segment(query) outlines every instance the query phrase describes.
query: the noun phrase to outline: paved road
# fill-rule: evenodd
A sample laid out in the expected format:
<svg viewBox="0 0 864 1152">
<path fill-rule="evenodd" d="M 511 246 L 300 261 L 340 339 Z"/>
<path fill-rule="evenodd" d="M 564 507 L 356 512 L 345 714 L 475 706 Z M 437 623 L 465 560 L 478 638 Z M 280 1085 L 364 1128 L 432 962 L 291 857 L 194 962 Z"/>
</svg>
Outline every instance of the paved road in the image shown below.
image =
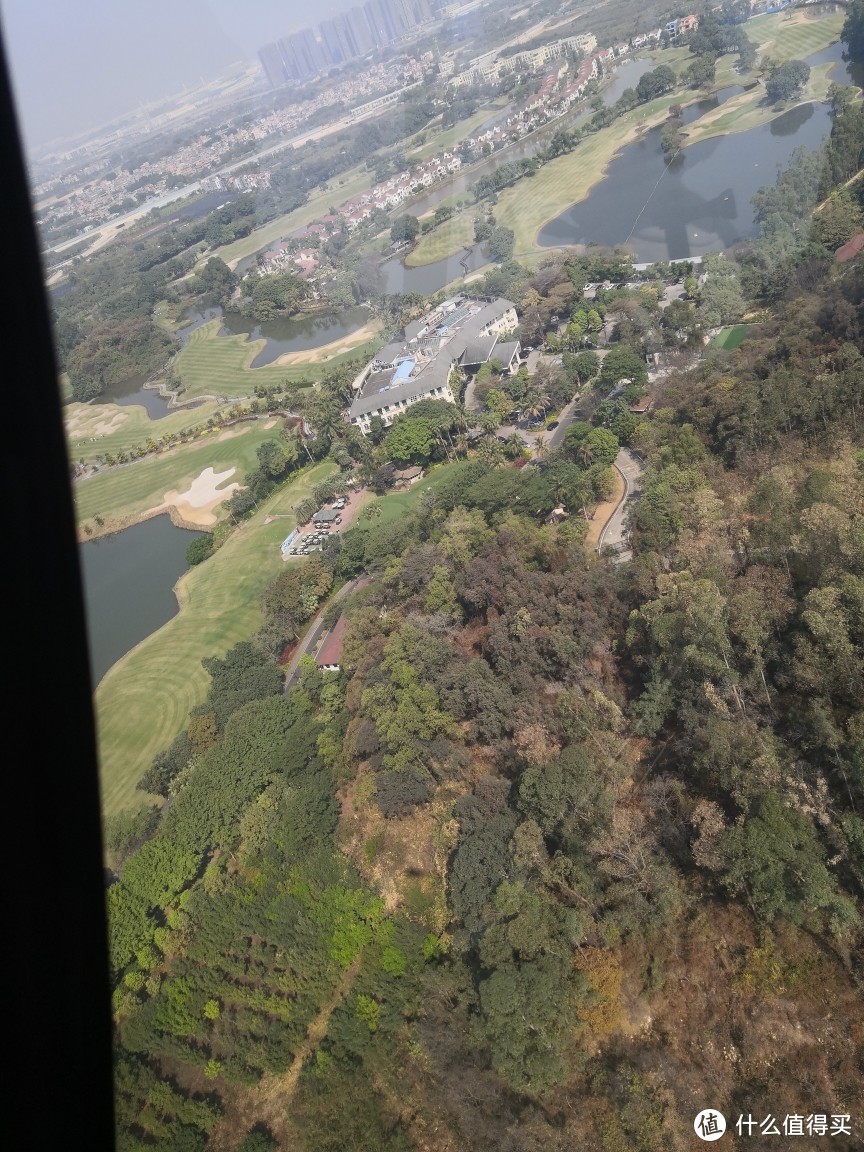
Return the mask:
<svg viewBox="0 0 864 1152">
<path fill-rule="evenodd" d="M 629 534 L 625 522 L 634 501 L 638 499 L 641 492 L 641 477 L 644 471 L 644 465 L 640 458 L 628 448 L 621 448 L 615 461 L 615 466 L 625 480 L 625 494 L 615 511 L 601 533 L 598 545 L 598 552 L 607 547 L 614 547 L 617 551 L 615 563 L 622 563 L 632 558 L 632 552 L 629 547 Z"/>
<path fill-rule="evenodd" d="M 297 678 L 300 662 L 303 656 L 311 653 L 326 630 L 324 622 L 325 609 L 322 609 L 314 619 L 309 629 L 299 644 L 285 670 L 285 678 L 283 692 L 287 695 Z M 327 605 L 341 601 L 355 589 L 360 581 L 359 577 L 350 581 L 341 588 Z"/>
</svg>

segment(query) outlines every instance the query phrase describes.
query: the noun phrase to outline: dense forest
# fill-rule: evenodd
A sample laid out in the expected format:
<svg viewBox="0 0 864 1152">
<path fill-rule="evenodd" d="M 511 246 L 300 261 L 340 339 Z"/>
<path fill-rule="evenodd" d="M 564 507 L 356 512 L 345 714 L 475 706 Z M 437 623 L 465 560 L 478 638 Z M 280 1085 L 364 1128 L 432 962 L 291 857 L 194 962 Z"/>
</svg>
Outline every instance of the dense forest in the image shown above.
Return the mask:
<svg viewBox="0 0 864 1152">
<path fill-rule="evenodd" d="M 359 526 L 283 572 L 263 596 L 261 632 L 206 664 L 210 694 L 140 783 L 156 805 L 108 824 L 119 1149 L 322 1152 L 484 1149 L 639 1152 L 692 1148 L 692 1117 L 705 1106 L 757 1118 L 828 1114 L 820 1148 L 861 1147 L 863 1019 L 861 956 L 864 860 L 864 266 L 835 261 L 834 250 L 862 228 L 856 175 L 864 116 L 837 92 L 834 131 L 824 151 L 800 157 L 757 202 L 762 236 L 711 265 L 707 279 L 664 328 L 651 293 L 611 292 L 593 305 L 614 318 L 618 344 L 602 369 L 565 350 L 563 380 L 594 379 L 590 404 L 561 447 L 530 463 L 479 450 L 460 460 L 438 408 L 401 418 L 382 441 L 383 456 L 430 425 L 427 461 L 448 461 L 401 519 Z M 592 324 L 580 294 L 586 279 L 622 258 L 598 251 L 585 258 L 554 258 L 535 275 L 509 262 L 488 275 L 486 289 L 511 294 L 526 332 L 571 307 L 574 349 Z M 643 494 L 632 512 L 633 560 L 621 565 L 586 548 L 583 516 L 547 524 L 549 511 L 595 498 L 621 441 L 644 456 Z M 278 658 L 339 585 L 366 577 L 328 616 L 348 621 L 342 671 L 322 674 L 308 658 L 287 695 Z M 653 387 L 654 411 L 635 420 L 605 397 L 657 340 L 674 368 Z M 345 380 L 335 376 L 316 399 L 321 441 L 342 467 L 380 465 L 332 416 Z M 711 352 L 674 371 L 675 357 L 705 322 L 748 314 L 747 338 L 734 353 Z M 265 448 L 260 483 L 291 463 Z M 832 1132 L 831 1115 L 851 1117 L 853 1136 Z M 774 1146 L 756 1127 L 753 1148 Z"/>
</svg>

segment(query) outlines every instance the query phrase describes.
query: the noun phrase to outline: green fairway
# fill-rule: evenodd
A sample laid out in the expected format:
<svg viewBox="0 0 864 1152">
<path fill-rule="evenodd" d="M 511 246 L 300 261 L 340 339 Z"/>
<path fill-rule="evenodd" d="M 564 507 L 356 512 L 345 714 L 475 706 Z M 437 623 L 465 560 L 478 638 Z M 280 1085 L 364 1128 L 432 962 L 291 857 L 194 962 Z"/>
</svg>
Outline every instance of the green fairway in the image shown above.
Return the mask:
<svg viewBox="0 0 864 1152">
<path fill-rule="evenodd" d="M 104 530 L 114 530 L 131 522 L 144 511 L 161 504 L 167 491 L 184 492 L 200 473 L 211 466 L 216 474 L 235 467 L 236 473 L 226 483 L 241 482 L 246 473 L 258 466 L 256 450 L 264 440 L 279 438 L 279 426 L 265 430 L 266 420 L 242 424 L 225 432 L 208 433 L 200 441 L 175 447 L 164 453 L 148 456 L 129 464 L 103 471 L 74 485 L 73 489 L 79 523 L 91 521 L 97 515 L 105 521 Z"/>
<path fill-rule="evenodd" d="M 271 386 L 293 381 L 320 377 L 327 370 L 355 357 L 371 354 L 381 343 L 374 340 L 363 343 L 342 354 L 316 363 L 315 349 L 310 351 L 305 363 L 272 364 L 252 369 L 251 364 L 266 344 L 266 340 L 249 341 L 245 335 L 218 336 L 222 321 L 216 319 L 195 330 L 175 360 L 175 371 L 185 385 L 185 397 L 212 395 L 233 399 L 252 396 L 256 385 Z"/>
<path fill-rule="evenodd" d="M 746 337 L 748 325 L 741 324 L 722 329 L 711 341 L 712 345 L 720 348 L 726 351 L 732 351 L 739 347 Z"/>
<path fill-rule="evenodd" d="M 263 225 L 246 236 L 220 248 L 207 252 L 198 264 L 202 264 L 212 257 L 219 257 L 233 268 L 243 259 L 267 248 L 278 240 L 287 236 L 293 231 L 328 213 L 331 206 L 338 206 L 374 185 L 374 174 L 359 164 L 332 181 L 326 190 L 314 192 L 304 205 Z"/>
<path fill-rule="evenodd" d="M 687 144 L 696 143 L 713 137 L 746 131 L 770 122 L 787 110 L 785 105 L 778 108 L 767 103 L 762 86 L 756 86 L 733 98 L 714 111 L 698 120 L 686 130 Z M 827 63 L 812 69 L 802 100 L 825 100 L 830 84 L 829 73 L 834 65 Z"/>
<path fill-rule="evenodd" d="M 109 453 L 115 455 L 127 453 L 151 439 L 155 442 L 174 433 L 185 433 L 204 425 L 219 406 L 215 401 L 205 401 L 199 405 L 179 408 L 167 416 L 155 421 L 151 419 L 143 406 L 92 403 L 87 405 L 69 403 L 64 410 L 67 439 L 70 455 L 73 460 L 93 461 Z"/>
<path fill-rule="evenodd" d="M 156 754 L 184 728 L 190 710 L 204 699 L 209 679 L 201 665 L 202 658 L 223 655 L 231 646 L 251 636 L 260 624 L 259 597 L 265 586 L 284 570 L 278 547 L 294 523 L 283 518 L 264 524 L 269 505 L 277 501 L 283 506 L 289 497 L 288 489 L 274 496 L 207 561 L 186 573 L 176 585 L 181 612 L 112 667 L 98 687 L 95 698 L 98 729 L 103 810 L 108 815 L 143 804 L 146 798 L 134 788 Z M 313 488 L 336 468 L 326 462 L 308 470 L 290 485 L 290 498 L 293 505 L 310 495 Z"/>
<path fill-rule="evenodd" d="M 447 129 L 430 134 L 424 145 L 410 148 L 405 155 L 412 161 L 425 159 L 447 149 L 451 149 L 473 134 L 486 123 L 491 123 L 501 115 L 502 107 L 486 106 L 472 116 Z"/>
<path fill-rule="evenodd" d="M 474 240 L 474 218 L 470 212 L 466 211 L 451 218 L 420 239 L 415 247 L 409 252 L 404 261 L 406 267 L 416 267 L 437 262 L 473 246 Z"/>
<path fill-rule="evenodd" d="M 845 10 L 826 14 L 797 11 L 789 18 L 785 12 L 757 17 L 749 21 L 743 26 L 749 39 L 766 55 L 778 64 L 792 59 L 803 60 L 810 55 L 824 49 L 839 40 L 845 17 Z"/>
</svg>

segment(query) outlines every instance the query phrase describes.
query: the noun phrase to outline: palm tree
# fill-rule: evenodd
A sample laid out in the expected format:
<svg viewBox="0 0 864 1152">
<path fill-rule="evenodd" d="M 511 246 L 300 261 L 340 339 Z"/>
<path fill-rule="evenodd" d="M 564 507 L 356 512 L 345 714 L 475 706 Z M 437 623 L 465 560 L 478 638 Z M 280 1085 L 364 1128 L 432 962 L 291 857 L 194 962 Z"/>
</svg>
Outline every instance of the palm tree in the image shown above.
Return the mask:
<svg viewBox="0 0 864 1152">
<path fill-rule="evenodd" d="M 549 454 L 549 446 L 543 434 L 537 434 L 533 440 L 533 453 L 537 459 L 543 459 Z"/>
<path fill-rule="evenodd" d="M 467 456 L 469 447 L 467 436 L 463 433 L 461 431 L 455 438 L 454 448 L 457 456 Z"/>
<path fill-rule="evenodd" d="M 592 444 L 586 439 L 581 441 L 577 450 L 577 458 L 581 466 L 585 468 L 589 468 L 593 460 L 594 452 Z"/>
<path fill-rule="evenodd" d="M 502 462 L 504 455 L 504 450 L 502 444 L 496 439 L 488 438 L 479 445 L 478 454 L 482 459 L 493 467 L 498 467 Z"/>
<path fill-rule="evenodd" d="M 526 446 L 519 434 L 515 432 L 509 436 L 504 445 L 505 454 L 511 459 L 517 459 L 524 454 Z"/>
<path fill-rule="evenodd" d="M 523 412 L 533 417 L 544 415 L 551 401 L 549 394 L 541 390 L 541 391 L 531 393 L 528 398 L 527 406 L 523 406 Z"/>
</svg>

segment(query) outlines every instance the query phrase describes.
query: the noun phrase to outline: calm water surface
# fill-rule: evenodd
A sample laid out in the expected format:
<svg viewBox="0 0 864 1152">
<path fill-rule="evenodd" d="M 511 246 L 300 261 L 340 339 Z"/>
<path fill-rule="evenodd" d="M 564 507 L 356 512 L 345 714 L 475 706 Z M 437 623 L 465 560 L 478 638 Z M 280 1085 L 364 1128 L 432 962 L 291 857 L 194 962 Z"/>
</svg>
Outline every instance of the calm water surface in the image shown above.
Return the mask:
<svg viewBox="0 0 864 1152">
<path fill-rule="evenodd" d="M 177 336 L 183 346 L 193 331 L 214 318 L 222 317 L 221 335 L 245 335 L 251 340 L 266 339 L 267 343 L 251 364 L 255 368 L 272 363 L 286 353 L 312 350 L 352 335 L 369 321 L 370 315 L 366 308 L 356 307 L 335 313 L 278 318 L 262 323 L 234 312 L 226 312 L 216 306 L 201 312 L 192 311 L 187 315 L 192 322 L 178 331 Z"/>
<path fill-rule="evenodd" d="M 827 105 L 807 104 L 794 108 L 769 124 L 738 134 L 710 139 L 684 149 L 667 165 L 660 146 L 661 127 L 651 130 L 643 139 L 626 146 L 609 166 L 605 179 L 583 200 L 542 228 L 538 240 L 547 247 L 580 243 L 625 244 L 643 261 L 689 258 L 724 248 L 756 234 L 751 198 L 760 187 L 774 182 L 778 169 L 786 164 L 796 146 L 818 147 L 831 127 Z M 691 119 L 708 111 L 714 102 L 703 102 L 688 111 Z M 717 95 L 723 100 L 738 88 Z"/>
<path fill-rule="evenodd" d="M 157 390 L 144 388 L 145 378 L 141 376 L 133 376 L 115 385 L 107 386 L 96 402 L 113 403 L 121 406 L 134 405 L 144 406 L 151 420 L 158 420 L 171 414 L 167 399 L 162 398 Z"/>
<path fill-rule="evenodd" d="M 161 515 L 108 537 L 78 546 L 83 575 L 92 679 L 94 688 L 112 665 L 136 645 L 177 614 L 179 609 L 173 586 L 186 569 L 185 552 L 192 540 L 202 534 L 175 527 L 167 515 Z"/>
<path fill-rule="evenodd" d="M 253 319 L 229 312 L 222 315 L 223 326 L 220 334 L 229 335 L 246 334 L 250 340 L 267 339 L 267 344 L 252 362 L 252 367 L 256 368 L 272 363 L 282 354 L 312 350 L 350 336 L 366 324 L 371 316 L 365 308 L 356 307 L 338 313 L 275 319 L 260 324 Z"/>
</svg>

